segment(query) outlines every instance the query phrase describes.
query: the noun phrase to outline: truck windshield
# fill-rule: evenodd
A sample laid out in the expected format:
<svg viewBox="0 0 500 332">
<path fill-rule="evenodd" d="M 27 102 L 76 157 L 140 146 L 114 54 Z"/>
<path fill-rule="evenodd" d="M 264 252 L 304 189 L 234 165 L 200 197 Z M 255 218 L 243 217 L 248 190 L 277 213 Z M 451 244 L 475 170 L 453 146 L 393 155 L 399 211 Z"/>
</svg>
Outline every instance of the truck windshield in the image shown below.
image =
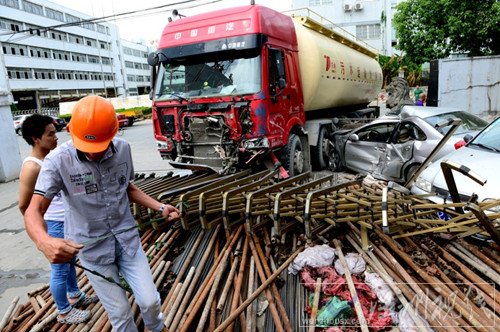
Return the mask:
<svg viewBox="0 0 500 332">
<path fill-rule="evenodd" d="M 181 65 L 173 63 L 161 66 L 156 87 L 156 100 L 180 99 L 195 98 L 199 96 L 206 97 L 252 94 L 261 90 L 261 65 L 260 56 L 252 58 L 244 58 L 202 63 L 186 64 Z"/>
</svg>

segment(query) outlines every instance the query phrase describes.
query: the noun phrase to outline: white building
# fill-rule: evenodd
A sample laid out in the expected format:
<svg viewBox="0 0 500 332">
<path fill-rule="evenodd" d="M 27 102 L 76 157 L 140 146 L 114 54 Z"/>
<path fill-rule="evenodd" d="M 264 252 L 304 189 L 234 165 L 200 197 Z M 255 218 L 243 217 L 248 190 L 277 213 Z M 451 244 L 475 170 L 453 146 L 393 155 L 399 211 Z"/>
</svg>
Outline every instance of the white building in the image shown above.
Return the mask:
<svg viewBox="0 0 500 332">
<path fill-rule="evenodd" d="M 19 109 L 30 109 L 57 106 L 59 101 L 74 100 L 89 94 L 97 94 L 109 97 L 128 95 L 136 95 L 146 93 L 149 86 L 150 70 L 147 64 L 148 46 L 121 40 L 116 26 L 62 6 L 43 0 L 0 0 L 0 42 L 2 50 L 0 69 L 7 75 L 9 88 Z"/>
<path fill-rule="evenodd" d="M 397 52 L 393 47 L 396 43 L 396 37 L 394 28 L 392 26 L 392 19 L 395 9 L 396 4 L 402 0 L 297 0 L 293 0 L 292 5 L 294 9 L 307 8 L 319 14 L 368 44 L 378 50 L 380 54 L 391 56 Z"/>
</svg>

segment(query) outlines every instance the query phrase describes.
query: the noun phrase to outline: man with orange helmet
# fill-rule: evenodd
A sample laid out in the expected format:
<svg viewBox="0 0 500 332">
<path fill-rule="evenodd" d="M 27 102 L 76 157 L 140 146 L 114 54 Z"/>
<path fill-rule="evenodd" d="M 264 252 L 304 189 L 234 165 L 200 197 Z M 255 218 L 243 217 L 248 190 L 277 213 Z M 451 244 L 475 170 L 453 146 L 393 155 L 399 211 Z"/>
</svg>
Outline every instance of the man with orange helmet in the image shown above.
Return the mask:
<svg viewBox="0 0 500 332">
<path fill-rule="evenodd" d="M 65 143 L 46 156 L 35 187 L 34 195 L 28 208 L 25 213 L 25 223 L 28 234 L 38 247 L 52 263 L 67 262 L 77 254 L 83 267 L 115 280 L 119 283 L 119 275 L 123 276 L 133 291 L 136 302 L 140 308 L 146 328 L 154 332 L 163 330 L 160 297 L 154 284 L 148 262 L 140 243 L 139 234 L 129 207 L 130 201 L 160 212 L 167 222 L 179 218 L 179 211 L 173 206 L 164 204 L 147 195 L 132 183 L 134 172 L 130 147 L 124 140 L 114 137 L 118 129 L 118 124 L 114 108 L 110 102 L 100 96 L 89 96 L 81 99 L 75 106 L 69 126 L 72 140 Z M 137 331 L 130 305 L 125 291 L 117 285 L 93 273 L 86 274 L 106 311 L 114 329 L 119 332 L 126 331 Z M 49 237 L 43 222 L 43 213 L 54 197 L 60 190 L 68 208 L 65 214 L 65 239 Z"/>
</svg>

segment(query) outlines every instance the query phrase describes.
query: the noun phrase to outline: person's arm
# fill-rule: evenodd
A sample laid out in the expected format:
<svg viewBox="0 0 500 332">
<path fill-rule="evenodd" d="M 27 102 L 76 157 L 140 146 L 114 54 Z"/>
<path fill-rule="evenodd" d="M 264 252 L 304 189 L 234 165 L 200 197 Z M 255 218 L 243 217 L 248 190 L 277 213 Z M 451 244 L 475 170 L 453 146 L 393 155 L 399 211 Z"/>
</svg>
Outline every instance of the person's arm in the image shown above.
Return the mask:
<svg viewBox="0 0 500 332">
<path fill-rule="evenodd" d="M 25 212 L 24 217 L 25 226 L 28 234 L 37 247 L 47 258 L 52 263 L 62 263 L 67 262 L 75 256 L 83 246 L 72 241 L 52 237 L 48 234 L 45 222 L 43 216 L 51 201 L 43 196 L 34 194 L 29 205 Z"/>
<path fill-rule="evenodd" d="M 164 204 L 151 197 L 145 193 L 135 185 L 131 183 L 129 183 L 127 190 L 128 197 L 131 202 L 139 204 L 153 210 L 159 211 L 161 206 L 165 205 L 161 215 L 168 221 L 172 221 L 179 218 L 180 214 L 179 210 L 173 206 L 168 204 Z"/>
<path fill-rule="evenodd" d="M 35 185 L 41 167 L 33 161 L 27 161 L 22 166 L 19 178 L 19 209 L 23 215 L 28 207 L 32 198 Z"/>
</svg>

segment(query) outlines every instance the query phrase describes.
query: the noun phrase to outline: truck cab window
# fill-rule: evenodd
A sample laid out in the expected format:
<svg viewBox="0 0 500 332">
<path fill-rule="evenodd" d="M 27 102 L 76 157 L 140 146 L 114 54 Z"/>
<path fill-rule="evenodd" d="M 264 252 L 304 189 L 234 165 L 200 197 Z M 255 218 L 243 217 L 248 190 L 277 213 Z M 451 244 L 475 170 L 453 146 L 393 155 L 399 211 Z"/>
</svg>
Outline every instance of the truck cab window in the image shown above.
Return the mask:
<svg viewBox="0 0 500 332">
<path fill-rule="evenodd" d="M 252 94 L 261 90 L 261 57 L 257 56 L 250 58 L 222 59 L 217 61 L 197 62 L 185 62 L 181 64 L 171 63 L 160 66 L 156 91 L 155 96 L 156 100 L 176 100 L 180 98 L 186 98 L 204 96 L 209 96 L 213 97 Z"/>
<path fill-rule="evenodd" d="M 281 89 L 283 89 L 286 85 L 286 80 L 284 55 L 283 51 L 275 49 L 268 49 L 269 57 L 269 95 L 273 96 L 277 95 Z"/>
</svg>

